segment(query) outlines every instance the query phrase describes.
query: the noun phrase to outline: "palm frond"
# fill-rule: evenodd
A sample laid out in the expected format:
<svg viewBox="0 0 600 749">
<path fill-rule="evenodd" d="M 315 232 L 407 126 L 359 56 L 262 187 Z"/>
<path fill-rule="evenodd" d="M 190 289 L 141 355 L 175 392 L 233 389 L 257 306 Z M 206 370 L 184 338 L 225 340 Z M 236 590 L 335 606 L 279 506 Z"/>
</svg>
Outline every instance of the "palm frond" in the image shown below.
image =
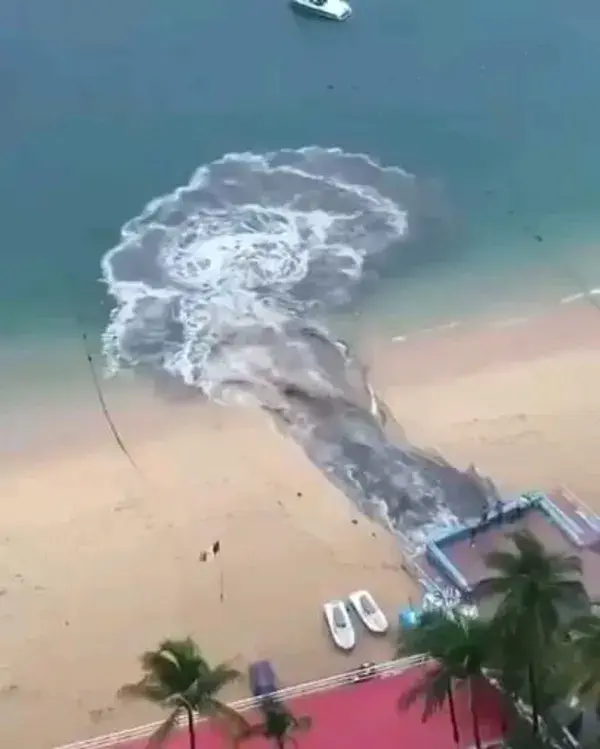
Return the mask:
<svg viewBox="0 0 600 749">
<path fill-rule="evenodd" d="M 536 536 L 528 530 L 519 530 L 509 534 L 509 538 L 510 538 L 521 555 L 526 556 L 530 555 L 535 556 L 544 556 L 547 554 L 547 550 L 537 536 Z"/>
<path fill-rule="evenodd" d="M 263 716 L 263 722 L 264 732 L 266 736 L 276 738 L 285 736 L 296 726 L 296 720 L 284 705 L 276 700 L 272 700 L 260 706 L 261 712 Z"/>
<path fill-rule="evenodd" d="M 298 717 L 294 719 L 294 729 L 299 732 L 306 732 L 310 730 L 313 725 L 313 721 L 311 716 L 307 715 L 303 715 Z"/>
<path fill-rule="evenodd" d="M 433 666 L 414 684 L 409 687 L 399 698 L 397 702 L 398 710 L 405 711 L 409 709 L 419 700 L 425 699 L 424 715 L 433 713 L 437 708 L 442 706 L 445 699 L 449 682 L 449 678 L 445 670 L 440 666 Z"/>
<path fill-rule="evenodd" d="M 570 633 L 572 638 L 577 638 L 583 636 L 598 636 L 600 639 L 600 617 L 593 614 L 587 614 L 574 618 L 570 624 Z"/>
<path fill-rule="evenodd" d="M 449 693 L 453 687 L 452 680 L 447 672 L 441 668 L 436 675 L 431 678 L 428 692 L 425 697 L 425 702 L 422 717 L 422 721 L 426 721 L 435 713 L 443 709 Z"/>
<path fill-rule="evenodd" d="M 581 579 L 581 562 L 579 557 L 548 552 L 539 539 L 526 530 L 510 534 L 515 547 L 514 551 L 493 552 L 486 557 L 486 565 L 497 574 L 485 580 L 485 587 L 491 593 L 501 595 L 502 599 L 498 608 L 498 616 L 513 621 L 513 631 L 522 633 L 527 630 L 547 641 L 565 620 L 577 612 L 589 609 L 589 601 Z M 534 611 L 537 616 L 530 616 Z"/>
<path fill-rule="evenodd" d="M 226 684 L 241 678 L 241 672 L 233 667 L 228 663 L 222 663 L 212 668 L 212 672 L 218 676 L 222 684 Z"/>
<path fill-rule="evenodd" d="M 188 637 L 181 639 L 176 639 L 168 638 L 162 641 L 159 645 L 158 650 L 171 654 L 176 663 L 180 663 L 183 661 L 192 661 L 203 660 L 199 647 L 192 638 Z"/>
<path fill-rule="evenodd" d="M 591 610 L 591 605 L 589 595 L 582 580 L 578 579 L 562 579 L 555 582 L 555 592 L 567 602 L 571 604 L 575 610 L 579 609 L 582 613 Z"/>
<path fill-rule="evenodd" d="M 192 709 L 201 714 L 214 714 L 220 704 L 215 699 L 218 692 L 227 684 L 240 676 L 239 672 L 226 664 L 219 664 L 213 668 L 203 656 L 197 644 L 189 637 L 180 640 L 170 639 L 163 640 L 155 650 L 149 650 L 143 653 L 140 659 L 143 672 L 142 680 L 134 684 L 127 684 L 119 690 L 118 695 L 124 699 L 145 699 L 169 709 L 182 705 Z"/>
<path fill-rule="evenodd" d="M 563 575 L 571 574 L 582 574 L 583 570 L 583 564 L 581 558 L 575 555 L 564 555 L 554 554 L 550 556 L 558 572 L 559 570 Z"/>
<path fill-rule="evenodd" d="M 234 728 L 238 731 L 245 731 L 251 728 L 251 724 L 246 717 L 228 705 L 213 698 L 212 704 L 215 710 L 214 715 L 219 718 L 222 718 L 226 725 L 230 728 Z"/>
<path fill-rule="evenodd" d="M 204 694 L 196 698 L 195 705 L 195 709 L 200 714 L 209 717 L 216 717 L 229 715 L 228 710 L 232 710 L 236 712 L 225 703 L 209 694 Z"/>
<path fill-rule="evenodd" d="M 421 654 L 425 652 L 434 656 L 433 651 L 439 651 L 441 646 L 446 646 L 453 633 L 454 625 L 443 612 L 433 611 L 422 614 L 418 626 L 405 630 L 400 630 L 397 646 L 397 653 L 399 657 Z"/>
<path fill-rule="evenodd" d="M 172 649 L 162 645 L 155 651 L 148 651 L 142 654 L 141 659 L 142 669 L 146 673 L 148 680 L 152 679 L 156 682 L 163 684 L 171 690 L 183 692 L 194 679 L 197 672 L 192 662 L 184 660 L 182 656 Z M 185 675 L 189 671 L 190 675 Z"/>
<path fill-rule="evenodd" d="M 117 695 L 118 699 L 127 700 L 142 699 L 153 703 L 160 704 L 172 696 L 162 685 L 150 682 L 145 678 L 136 683 L 125 684 L 118 690 Z"/>
<path fill-rule="evenodd" d="M 582 567 L 580 559 L 575 556 L 549 552 L 538 538 L 526 530 L 510 534 L 515 550 L 493 552 L 486 557 L 486 565 L 494 573 L 481 588 L 501 597 L 491 625 L 494 631 L 492 663 L 506 694 L 522 697 L 541 714 L 566 697 L 573 682 L 567 674 L 571 669 L 569 662 L 573 660 L 572 645 L 565 632 L 573 619 L 590 610 L 590 604 L 581 579 Z M 535 672 L 536 693 L 531 692 L 531 674 Z M 581 621 L 581 629 L 585 630 L 590 625 Z"/>
<path fill-rule="evenodd" d="M 512 552 L 506 551 L 496 550 L 488 553 L 485 557 L 485 563 L 488 568 L 504 574 L 512 573 L 515 565 L 515 556 Z M 502 580 L 503 578 L 492 577 L 491 580 Z"/>
<path fill-rule="evenodd" d="M 581 560 L 576 556 L 549 552 L 538 538 L 530 532 L 521 530 L 508 535 L 515 547 L 515 551 L 492 551 L 486 557 L 486 564 L 488 568 L 496 571 L 504 578 L 513 576 L 523 572 L 535 573 L 543 572 L 547 575 L 551 574 L 557 578 L 580 575 L 582 570 Z"/>
<path fill-rule="evenodd" d="M 227 664 L 221 663 L 212 668 L 208 666 L 199 671 L 199 683 L 203 692 L 208 695 L 213 694 L 219 691 L 227 685 L 241 678 L 241 673 Z"/>
<path fill-rule="evenodd" d="M 438 612 L 427 618 L 416 627 L 404 633 L 399 643 L 399 651 L 426 653 L 435 661 L 435 665 L 426 668 L 421 678 L 404 693 L 398 701 L 398 708 L 403 710 L 407 709 L 420 699 L 424 700 L 422 720 L 426 721 L 434 713 L 441 710 L 452 692 L 463 688 L 481 677 L 483 668 L 489 664 L 495 647 L 494 639 L 496 633 L 489 621 L 464 617 L 457 613 Z"/>
<path fill-rule="evenodd" d="M 572 624 L 570 631 L 571 659 L 565 671 L 571 686 L 572 693 L 596 705 L 600 705 L 600 620 L 597 616 L 590 614 L 586 616 L 577 618 Z"/>
<path fill-rule="evenodd" d="M 159 749 L 165 742 L 176 727 L 177 727 L 181 711 L 178 709 L 172 712 L 169 716 L 148 739 L 147 746 L 148 749 Z"/>
<path fill-rule="evenodd" d="M 549 552 L 537 536 L 529 531 L 521 530 L 509 535 L 516 548 L 517 552 L 516 559 L 520 556 L 522 561 L 527 561 L 530 567 L 538 566 L 544 568 L 555 576 L 560 577 L 565 577 L 569 575 L 580 575 L 582 571 L 582 561 L 578 556 Z"/>
<path fill-rule="evenodd" d="M 428 688 L 428 683 L 426 678 L 423 678 L 403 692 L 401 696 L 398 698 L 397 703 L 398 710 L 404 712 L 411 708 L 416 702 L 427 694 Z"/>
</svg>

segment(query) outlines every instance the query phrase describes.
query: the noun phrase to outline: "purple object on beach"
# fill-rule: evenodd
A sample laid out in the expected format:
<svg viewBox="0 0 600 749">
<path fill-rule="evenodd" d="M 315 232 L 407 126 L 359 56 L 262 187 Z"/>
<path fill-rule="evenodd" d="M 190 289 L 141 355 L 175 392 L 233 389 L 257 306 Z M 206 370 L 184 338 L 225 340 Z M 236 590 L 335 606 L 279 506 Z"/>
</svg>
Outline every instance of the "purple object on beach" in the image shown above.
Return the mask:
<svg viewBox="0 0 600 749">
<path fill-rule="evenodd" d="M 250 686 L 253 695 L 258 698 L 270 695 L 277 691 L 278 687 L 278 681 L 270 661 L 266 660 L 260 660 L 250 664 L 248 669 Z"/>
</svg>

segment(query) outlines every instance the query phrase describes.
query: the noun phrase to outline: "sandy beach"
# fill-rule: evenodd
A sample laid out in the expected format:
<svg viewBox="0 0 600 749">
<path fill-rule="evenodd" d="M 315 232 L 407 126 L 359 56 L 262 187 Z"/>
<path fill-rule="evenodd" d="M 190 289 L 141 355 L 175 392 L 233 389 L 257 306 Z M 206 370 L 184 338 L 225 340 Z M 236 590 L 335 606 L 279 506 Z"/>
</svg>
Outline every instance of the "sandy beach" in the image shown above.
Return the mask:
<svg viewBox="0 0 600 749">
<path fill-rule="evenodd" d="M 567 486 L 600 512 L 599 476 L 597 449 L 600 439 L 600 393 L 597 386 L 600 376 L 600 312 L 591 305 L 572 305 L 526 321 L 492 322 L 413 337 L 377 352 L 374 380 L 411 440 L 437 449 L 460 468 L 473 463 L 505 488 Z"/>
<path fill-rule="evenodd" d="M 115 689 L 138 676 L 137 655 L 166 636 L 194 636 L 212 660 L 230 659 L 242 671 L 255 657 L 271 657 L 284 685 L 344 671 L 364 660 L 387 660 L 392 654 L 391 642 L 363 635 L 353 656 L 343 657 L 329 642 L 321 611 L 322 602 L 362 587 L 370 588 L 390 614 L 417 592 L 402 570 L 393 539 L 361 517 L 307 461 L 295 444 L 282 438 L 259 415 L 226 411 L 201 404 L 166 407 L 120 419 L 123 436 L 141 472 L 136 473 L 108 437 L 100 419 L 94 445 L 88 423 L 83 444 L 49 448 L 47 457 L 39 447 L 31 461 L 22 459 L 4 467 L 0 490 L 5 500 L 0 541 L 2 656 L 0 667 L 0 736 L 2 745 L 23 744 L 40 749 L 152 720 L 160 716 L 143 704 L 118 704 Z M 217 539 L 222 543 L 221 565 L 198 562 L 199 553 Z M 243 683 L 228 696 L 241 697 L 247 689 Z M 219 602 L 221 568 L 224 581 L 224 603 Z"/>
<path fill-rule="evenodd" d="M 140 471 L 133 469 L 111 439 L 101 418 L 85 417 L 85 440 L 71 428 L 67 437 L 4 461 L 0 483 L 4 506 L 0 536 L 0 625 L 3 631 L 0 664 L 0 743 L 42 749 L 154 719 L 158 714 L 144 705 L 120 705 L 114 698 L 119 685 L 138 676 L 137 655 L 166 636 L 193 635 L 213 660 L 230 659 L 241 671 L 255 657 L 270 657 L 286 684 L 346 670 L 362 661 L 390 658 L 392 643 L 360 633 L 360 643 L 350 658 L 335 652 L 327 638 L 320 609 L 321 602 L 360 587 L 370 588 L 391 617 L 401 603 L 417 596 L 414 584 L 401 569 L 401 558 L 393 538 L 361 516 L 308 461 L 296 445 L 280 436 L 259 414 L 219 409 L 201 402 L 166 404 L 146 396 L 116 413 L 126 443 Z M 599 509 L 597 448 L 600 435 L 600 316 L 595 308 L 576 307 L 510 326 L 478 326 L 394 342 L 374 340 L 366 348 L 376 385 L 413 441 L 437 448 L 461 467 L 473 462 L 507 487 L 567 485 Z M 223 543 L 220 563 L 199 564 L 198 554 L 217 538 Z M 224 602 L 219 601 L 221 571 L 224 583 Z M 244 694 L 243 683 L 230 697 Z"/>
<path fill-rule="evenodd" d="M 473 463 L 507 489 L 567 486 L 599 511 L 600 313 L 585 301 L 600 303 L 600 102 L 599 29 L 590 3 L 555 3 L 542 14 L 533 0 L 491 10 L 485 3 L 409 2 L 357 3 L 355 23 L 336 25 L 300 18 L 281 1 L 266 18 L 250 4 L 220 1 L 9 3 L 0 4 L 0 81 L 2 85 L 0 309 L 0 749 L 51 749 L 161 719 L 161 710 L 116 699 L 119 687 L 140 677 L 139 656 L 165 638 L 193 637 L 210 661 L 230 660 L 243 673 L 256 658 L 270 658 L 284 686 L 347 671 L 365 661 L 393 658 L 396 631 L 377 639 L 357 623 L 357 646 L 349 656 L 335 650 L 324 623 L 323 602 L 369 588 L 395 626 L 399 608 L 421 596 L 395 536 L 363 515 L 326 476 L 333 476 L 359 499 L 385 494 L 411 531 L 437 518 L 439 492 L 376 428 L 377 398 L 385 402 L 389 437 L 436 449 L 462 469 Z M 148 383 L 157 366 L 191 380 L 245 392 L 247 365 L 271 384 L 293 379 L 268 404 L 290 406 L 297 444 L 277 431 L 264 413 L 217 406 L 168 382 Z M 350 400 L 363 386 L 360 366 L 349 371 L 348 398 L 320 397 L 330 365 L 342 380 L 344 357 L 324 340 L 314 318 L 350 342 L 371 374 L 375 393 L 366 419 Z M 103 415 L 89 360 L 119 374 L 101 387 L 132 462 L 119 447 Z M 457 478 L 449 504 L 464 516 L 485 497 Z M 198 556 L 219 539 L 219 560 L 201 563 Z M 249 687 L 242 679 L 223 698 L 243 698 Z M 453 474 L 429 464 L 428 476 Z"/>
</svg>

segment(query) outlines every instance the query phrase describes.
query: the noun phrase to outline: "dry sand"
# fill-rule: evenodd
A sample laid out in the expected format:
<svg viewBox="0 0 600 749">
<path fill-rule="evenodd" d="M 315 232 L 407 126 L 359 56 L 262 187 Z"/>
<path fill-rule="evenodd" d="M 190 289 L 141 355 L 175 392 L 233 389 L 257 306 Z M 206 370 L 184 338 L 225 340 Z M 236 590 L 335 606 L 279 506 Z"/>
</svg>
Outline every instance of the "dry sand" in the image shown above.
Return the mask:
<svg viewBox="0 0 600 749">
<path fill-rule="evenodd" d="M 194 636 L 211 660 L 231 659 L 241 671 L 255 657 L 271 657 L 284 684 L 348 670 L 362 660 L 386 660 L 393 655 L 391 641 L 362 635 L 357 650 L 348 658 L 333 649 L 324 628 L 321 602 L 362 587 L 369 587 L 392 617 L 399 604 L 417 593 L 405 574 L 393 539 L 360 516 L 356 525 L 352 506 L 308 463 L 296 445 L 282 438 L 256 414 L 230 412 L 199 404 L 157 408 L 157 413 L 121 419 L 125 439 L 144 477 L 140 478 L 106 436 L 100 421 L 95 446 L 88 429 L 83 445 L 55 446 L 45 456 L 39 445 L 34 458 L 4 466 L 0 483 L 3 506 L 0 540 L 0 745 L 41 749 L 153 720 L 160 715 L 143 705 L 123 705 L 114 700 L 119 685 L 138 676 L 137 655 L 166 636 Z M 225 601 L 219 601 L 220 566 L 197 561 L 201 551 L 220 538 Z M 240 696 L 245 690 L 242 684 L 230 697 Z"/>
<path fill-rule="evenodd" d="M 575 306 L 529 320 L 507 325 L 491 324 L 413 337 L 391 346 L 373 345 L 377 363 L 374 374 L 379 390 L 411 439 L 426 446 L 436 448 L 460 468 L 472 463 L 507 488 L 567 486 L 600 513 L 600 463 L 597 456 L 600 442 L 600 312 L 594 306 Z"/>
<path fill-rule="evenodd" d="M 136 656 L 165 636 L 193 635 L 212 659 L 232 659 L 241 670 L 256 657 L 270 656 L 285 684 L 345 670 L 363 660 L 389 658 L 391 643 L 362 634 L 356 653 L 347 658 L 332 649 L 321 621 L 320 602 L 363 586 L 370 588 L 392 618 L 399 604 L 417 593 L 402 570 L 394 540 L 355 513 L 351 505 L 308 463 L 296 445 L 282 438 L 256 414 L 220 410 L 205 404 L 158 405 L 150 399 L 117 413 L 127 443 L 142 473 L 137 475 L 108 437 L 102 420 L 85 419 L 85 439 L 71 427 L 68 438 L 21 455 L 2 467 L 0 485 L 3 506 L 0 539 L 0 745 L 41 749 L 154 719 L 157 715 L 145 705 L 120 705 L 113 697 L 119 685 L 138 676 Z M 436 447 L 462 466 L 472 461 L 509 486 L 567 484 L 598 508 L 600 413 L 600 314 L 582 307 L 514 327 L 478 329 L 375 345 L 375 379 L 411 438 Z M 198 553 L 216 539 L 221 539 L 225 600 L 219 601 L 219 565 L 198 563 Z"/>
</svg>

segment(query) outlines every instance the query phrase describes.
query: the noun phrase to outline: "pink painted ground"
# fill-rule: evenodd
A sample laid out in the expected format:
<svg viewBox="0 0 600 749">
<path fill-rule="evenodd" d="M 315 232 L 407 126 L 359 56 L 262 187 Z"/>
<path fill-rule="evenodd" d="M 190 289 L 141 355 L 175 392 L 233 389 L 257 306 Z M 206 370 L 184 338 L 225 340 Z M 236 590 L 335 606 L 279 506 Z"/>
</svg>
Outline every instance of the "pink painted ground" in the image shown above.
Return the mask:
<svg viewBox="0 0 600 749">
<path fill-rule="evenodd" d="M 447 709 L 435 715 L 426 723 L 421 722 L 422 704 L 418 703 L 408 710 L 400 712 L 397 707 L 398 698 L 423 674 L 420 668 L 392 677 L 380 678 L 362 684 L 342 686 L 336 689 L 294 699 L 290 705 L 296 715 L 310 715 L 314 725 L 309 732 L 297 735 L 298 749 L 397 749 L 402 746 L 408 749 L 455 749 Z M 482 744 L 489 744 L 500 740 L 500 710 L 498 695 L 486 684 L 478 692 Z M 472 725 L 467 692 L 462 690 L 455 697 L 461 736 L 460 746 L 464 749 L 473 745 Z M 199 725 L 197 746 L 203 749 L 219 749 L 227 747 L 227 742 L 207 723 Z M 168 744 L 168 749 L 187 749 L 187 735 L 179 732 Z M 263 739 L 255 739 L 244 744 L 245 749 L 264 749 L 274 746 Z M 147 742 L 137 741 L 121 745 L 121 749 L 142 749 Z"/>
</svg>

